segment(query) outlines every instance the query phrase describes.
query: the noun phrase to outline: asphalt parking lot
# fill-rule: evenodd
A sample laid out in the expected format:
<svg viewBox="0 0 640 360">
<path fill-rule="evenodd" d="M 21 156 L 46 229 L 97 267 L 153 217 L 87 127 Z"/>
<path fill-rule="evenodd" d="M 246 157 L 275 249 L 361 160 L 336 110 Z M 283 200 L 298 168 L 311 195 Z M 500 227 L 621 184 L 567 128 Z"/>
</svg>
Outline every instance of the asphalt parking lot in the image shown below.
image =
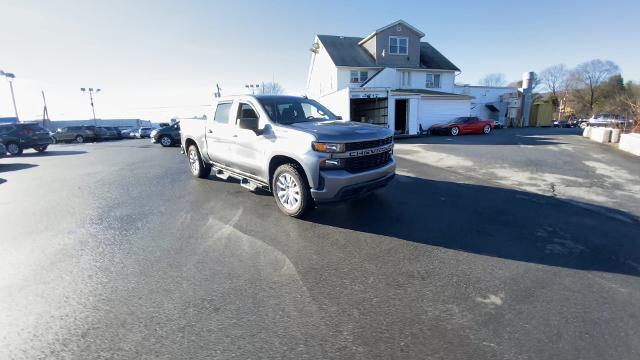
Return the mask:
<svg viewBox="0 0 640 360">
<path fill-rule="evenodd" d="M 572 129 L 504 129 L 487 136 L 435 137 L 399 140 L 395 147 L 399 175 L 389 186 L 364 199 L 314 210 L 302 221 L 281 215 L 270 195 L 246 191 L 233 181 L 193 179 L 178 148 L 163 148 L 143 140 L 126 140 L 106 143 L 55 145 L 45 155 L 27 152 L 21 157 L 0 159 L 0 358 L 247 359 L 393 359 L 638 359 L 640 353 L 640 159 L 582 138 Z"/>
</svg>

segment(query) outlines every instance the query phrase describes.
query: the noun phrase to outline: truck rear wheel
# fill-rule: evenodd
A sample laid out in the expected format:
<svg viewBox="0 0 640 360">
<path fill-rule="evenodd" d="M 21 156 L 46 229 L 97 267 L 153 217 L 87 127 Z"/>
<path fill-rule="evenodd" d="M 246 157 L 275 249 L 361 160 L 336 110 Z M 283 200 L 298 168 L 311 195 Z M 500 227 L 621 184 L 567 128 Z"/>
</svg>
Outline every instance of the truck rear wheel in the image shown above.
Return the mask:
<svg viewBox="0 0 640 360">
<path fill-rule="evenodd" d="M 281 211 L 290 216 L 297 218 L 302 217 L 310 208 L 313 202 L 310 193 L 309 186 L 303 172 L 299 167 L 292 164 L 283 164 L 277 168 L 273 175 L 271 187 L 277 204 Z"/>
<path fill-rule="evenodd" d="M 211 165 L 205 164 L 201 157 L 198 149 L 196 145 L 191 145 L 188 149 L 187 155 L 191 172 L 193 176 L 200 178 L 208 178 L 211 172 Z"/>
</svg>

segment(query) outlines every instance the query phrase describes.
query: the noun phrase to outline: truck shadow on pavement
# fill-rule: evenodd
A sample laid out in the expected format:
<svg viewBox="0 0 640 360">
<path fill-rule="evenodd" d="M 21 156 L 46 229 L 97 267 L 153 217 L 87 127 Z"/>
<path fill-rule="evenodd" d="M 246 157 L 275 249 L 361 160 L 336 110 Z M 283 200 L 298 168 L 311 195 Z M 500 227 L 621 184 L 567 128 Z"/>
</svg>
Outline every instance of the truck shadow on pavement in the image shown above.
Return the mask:
<svg viewBox="0 0 640 360">
<path fill-rule="evenodd" d="M 0 163 L 0 173 L 7 172 L 16 171 L 30 168 L 38 166 L 39 165 L 34 164 L 20 163 L 10 163 L 8 164 Z"/>
<path fill-rule="evenodd" d="M 596 205 L 565 201 L 552 197 L 521 191 L 487 186 L 432 180 L 409 176 L 399 175 L 389 186 L 365 198 L 329 207 L 319 207 L 307 215 L 306 221 L 362 232 L 392 237 L 407 241 L 487 256 L 548 266 L 640 276 L 640 221 L 636 216 L 625 212 Z"/>
<path fill-rule="evenodd" d="M 15 163 L 5 164 L 0 162 L 0 173 L 15 171 L 26 169 L 38 166 L 38 165 L 33 164 L 19 163 Z M 2 178 L 0 178 L 0 185 L 7 182 L 7 180 Z"/>
</svg>

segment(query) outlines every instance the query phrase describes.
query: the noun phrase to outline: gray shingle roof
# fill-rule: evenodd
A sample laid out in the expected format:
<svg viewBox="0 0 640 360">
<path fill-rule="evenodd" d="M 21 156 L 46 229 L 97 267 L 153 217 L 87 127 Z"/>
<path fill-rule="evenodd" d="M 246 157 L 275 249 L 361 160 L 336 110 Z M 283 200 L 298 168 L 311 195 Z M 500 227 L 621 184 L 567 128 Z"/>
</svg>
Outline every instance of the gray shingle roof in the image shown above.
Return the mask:
<svg viewBox="0 0 640 360">
<path fill-rule="evenodd" d="M 374 57 L 363 47 L 357 44 L 364 38 L 356 37 L 348 37 L 329 35 L 318 35 L 318 38 L 327 51 L 332 60 L 336 66 L 367 67 L 382 67 L 376 63 Z M 427 42 L 420 42 L 420 68 L 427 69 L 436 69 L 460 71 L 460 69 L 456 66 L 443 55 Z"/>
</svg>

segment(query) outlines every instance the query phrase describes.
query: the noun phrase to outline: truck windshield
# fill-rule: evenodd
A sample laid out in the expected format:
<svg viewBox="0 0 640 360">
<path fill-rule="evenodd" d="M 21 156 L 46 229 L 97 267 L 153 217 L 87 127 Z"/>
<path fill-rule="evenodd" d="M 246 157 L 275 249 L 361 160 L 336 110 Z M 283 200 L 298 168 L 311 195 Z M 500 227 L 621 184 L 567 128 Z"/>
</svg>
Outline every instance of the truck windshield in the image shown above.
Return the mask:
<svg viewBox="0 0 640 360">
<path fill-rule="evenodd" d="M 260 103 L 273 121 L 280 124 L 291 124 L 301 122 L 307 122 L 329 120 L 337 120 L 337 117 L 329 110 L 316 101 L 310 99 L 294 97 L 277 97 L 264 97 L 258 99 Z"/>
</svg>

